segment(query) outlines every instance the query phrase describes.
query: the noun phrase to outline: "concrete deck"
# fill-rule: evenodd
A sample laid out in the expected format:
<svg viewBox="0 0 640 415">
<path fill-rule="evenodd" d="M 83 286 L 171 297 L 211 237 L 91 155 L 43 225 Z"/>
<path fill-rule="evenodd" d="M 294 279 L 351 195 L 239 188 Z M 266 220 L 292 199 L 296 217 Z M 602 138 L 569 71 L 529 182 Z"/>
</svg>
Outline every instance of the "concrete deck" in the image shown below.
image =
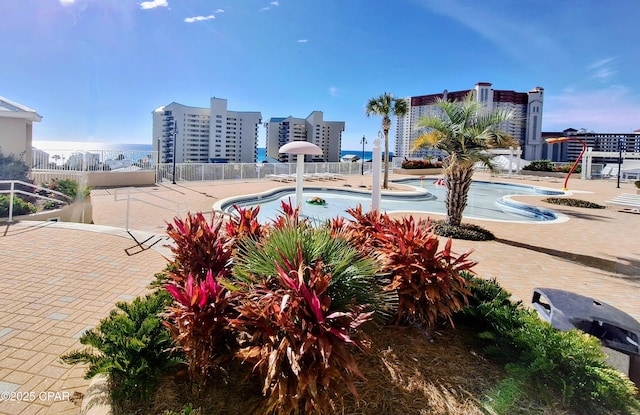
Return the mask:
<svg viewBox="0 0 640 415">
<path fill-rule="evenodd" d="M 140 251 L 124 229 L 126 225 L 139 238 L 152 234 L 163 236 L 166 225 L 179 209 L 178 202 L 186 202 L 190 211 L 210 212 L 213 202 L 225 197 L 256 192 L 284 185 L 270 180 L 253 180 L 162 185 L 146 188 L 144 193 L 133 191 L 127 223 L 127 202 L 113 200 L 117 192 L 119 200 L 127 191 L 112 189 L 93 190 L 92 195 L 94 225 L 65 224 L 49 222 L 21 222 L 0 226 L 0 310 L 0 413 L 9 415 L 48 414 L 79 414 L 81 395 L 86 392 L 89 381 L 82 379 L 84 369 L 59 363 L 58 356 L 81 346 L 77 340 L 82 332 L 106 317 L 117 301 L 128 300 L 145 293 L 154 274 L 164 269 L 168 252 L 160 242 L 151 249 Z M 499 239 L 491 242 L 454 241 L 453 248 L 458 254 L 473 248 L 472 258 L 479 262 L 475 269 L 478 275 L 487 278 L 494 277 L 517 298 L 529 303 L 533 287 L 561 288 L 596 297 L 640 319 L 640 215 L 625 213 L 616 208 L 601 210 L 560 207 L 540 202 L 545 196 L 532 196 L 519 199 L 554 209 L 570 217 L 565 223 L 530 224 L 477 221 L 495 233 Z M 618 190 L 614 180 L 584 181 L 572 178 L 568 187 L 579 192 L 572 197 L 602 203 L 621 193 L 636 193 L 632 183 L 622 183 Z M 491 177 L 480 172 L 475 179 L 538 185 L 560 189 L 563 181 L 533 181 Z M 333 182 L 326 181 L 309 183 L 340 186 L 347 182 L 353 187 L 371 184 L 371 176 L 356 176 Z"/>
</svg>

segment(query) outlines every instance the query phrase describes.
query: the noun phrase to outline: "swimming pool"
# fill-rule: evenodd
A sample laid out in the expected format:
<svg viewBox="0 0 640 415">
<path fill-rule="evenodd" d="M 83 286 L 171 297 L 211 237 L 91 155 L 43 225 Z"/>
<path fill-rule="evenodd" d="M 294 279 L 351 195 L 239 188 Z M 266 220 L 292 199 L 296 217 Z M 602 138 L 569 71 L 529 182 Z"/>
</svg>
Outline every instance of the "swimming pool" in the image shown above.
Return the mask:
<svg viewBox="0 0 640 415">
<path fill-rule="evenodd" d="M 557 221 L 561 215 L 549 210 L 514 201 L 510 197 L 514 195 L 541 195 L 564 194 L 561 191 L 530 186 L 474 181 L 468 195 L 468 203 L 463 215 L 466 218 L 499 221 L 522 222 L 544 222 Z M 393 182 L 414 187 L 404 192 L 383 192 L 380 205 L 380 210 L 388 213 L 397 212 L 411 212 L 445 214 L 446 210 L 444 202 L 446 188 L 426 181 L 422 182 L 418 179 L 407 179 Z M 305 203 L 303 207 L 303 215 L 322 221 L 339 216 L 348 216 L 344 211 L 361 204 L 366 211 L 371 205 L 371 192 L 350 188 L 326 188 L 314 186 L 304 187 L 303 197 L 305 201 L 315 197 L 323 198 L 327 203 L 322 206 Z M 258 217 L 259 221 L 266 222 L 275 217 L 281 206 L 281 202 L 291 200 L 295 205 L 295 188 L 278 188 L 267 192 L 221 200 L 214 205 L 214 210 L 228 212 L 232 211 L 234 204 L 244 207 L 254 206 L 260 204 L 261 208 Z"/>
</svg>

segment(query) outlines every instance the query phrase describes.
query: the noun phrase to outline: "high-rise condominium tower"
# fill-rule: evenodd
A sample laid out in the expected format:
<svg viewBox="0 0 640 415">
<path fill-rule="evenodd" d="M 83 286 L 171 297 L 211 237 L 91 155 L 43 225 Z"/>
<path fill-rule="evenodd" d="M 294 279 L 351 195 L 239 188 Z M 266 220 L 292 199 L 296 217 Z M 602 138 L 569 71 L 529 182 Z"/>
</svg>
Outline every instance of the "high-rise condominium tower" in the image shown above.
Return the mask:
<svg viewBox="0 0 640 415">
<path fill-rule="evenodd" d="M 512 110 L 515 114 L 514 119 L 499 126 L 503 130 L 519 141 L 523 151 L 523 157 L 528 160 L 535 160 L 540 159 L 542 155 L 543 141 L 541 135 L 543 96 L 544 88 L 536 87 L 528 92 L 517 92 L 509 90 L 494 90 L 491 83 L 478 82 L 474 89 L 451 92 L 445 91 L 441 93 L 411 97 L 405 98 L 410 108 L 407 115 L 398 118 L 396 125 L 395 144 L 395 155 L 402 158 L 416 156 L 422 156 L 426 154 L 413 154 L 411 150 L 414 140 L 423 132 L 415 126 L 420 117 L 434 114 L 439 110 L 435 105 L 437 99 L 442 98 L 451 101 L 462 100 L 468 93 L 472 93 L 474 99 L 485 104 L 490 109 L 502 108 Z"/>
<path fill-rule="evenodd" d="M 266 144 L 267 155 L 282 162 L 292 162 L 296 159 L 291 155 L 278 153 L 280 147 L 292 141 L 306 141 L 314 144 L 322 149 L 323 155 L 305 155 L 305 161 L 319 161 L 336 162 L 340 161 L 341 143 L 342 133 L 345 128 L 345 122 L 339 121 L 324 121 L 322 111 L 313 111 L 306 119 L 290 117 L 282 118 L 272 118 L 264 123 L 266 128 Z"/>
<path fill-rule="evenodd" d="M 261 123 L 261 112 L 243 112 L 227 110 L 227 100 L 213 97 L 210 101 L 210 108 L 189 107 L 174 102 L 153 111 L 153 150 L 159 150 L 160 162 L 169 163 L 173 160 L 175 142 L 175 157 L 177 163 L 191 162 L 196 163 L 221 162 L 235 162 L 256 163 L 257 152 L 258 127 Z"/>
</svg>

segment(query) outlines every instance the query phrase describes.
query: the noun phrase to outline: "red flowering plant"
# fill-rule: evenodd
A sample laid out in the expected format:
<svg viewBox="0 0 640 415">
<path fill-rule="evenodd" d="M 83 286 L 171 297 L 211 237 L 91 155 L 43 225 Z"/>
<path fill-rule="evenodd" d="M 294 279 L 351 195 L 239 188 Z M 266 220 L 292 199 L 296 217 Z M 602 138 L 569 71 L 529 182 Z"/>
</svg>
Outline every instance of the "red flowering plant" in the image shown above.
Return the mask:
<svg viewBox="0 0 640 415">
<path fill-rule="evenodd" d="M 371 318 L 372 312 L 364 312 L 365 306 L 353 304 L 348 310 L 334 311 L 330 290 L 332 279 L 321 259 L 312 266 L 307 266 L 302 263 L 303 252 L 298 250 L 298 267 L 283 258 L 284 266 L 276 264 L 277 274 L 252 284 L 236 309 L 240 315 L 230 323 L 237 329 L 251 335 L 247 345 L 238 352 L 237 356 L 253 364 L 254 371 L 260 375 L 266 400 L 262 413 L 280 413 L 284 414 L 313 413 L 320 414 L 332 412 L 332 397 L 335 393 L 335 384 L 345 384 L 357 398 L 357 393 L 352 380 L 353 375 L 363 377 L 348 346 L 354 346 L 361 349 L 368 346 L 356 337 L 358 328 Z"/>
<path fill-rule="evenodd" d="M 422 160 L 404 160 L 400 166 L 404 169 L 421 169 L 438 168 L 442 168 L 442 162 L 438 161 Z"/>
<path fill-rule="evenodd" d="M 204 280 L 196 281 L 191 273 L 184 284 L 174 282 L 165 285 L 166 290 L 172 295 L 175 301 L 173 305 L 168 307 L 163 316 L 166 320 L 162 323 L 168 328 L 171 335 L 188 358 L 190 377 L 194 385 L 201 387 L 205 385 L 214 367 L 232 358 L 237 346 L 235 335 L 228 327 L 228 319 L 233 311 L 230 299 L 230 290 L 219 282 L 218 278 L 214 277 L 212 272 L 208 271 Z"/>
<path fill-rule="evenodd" d="M 234 207 L 236 214 L 231 216 L 225 226 L 227 236 L 236 240 L 245 237 L 259 238 L 263 236 L 266 230 L 259 222 L 257 218 L 260 210 L 260 205 L 249 208 L 243 208 L 235 204 Z"/>
<path fill-rule="evenodd" d="M 167 274 L 172 281 L 184 283 L 186 276 L 191 275 L 196 282 L 205 278 L 207 272 L 211 271 L 213 275 L 227 274 L 231 268 L 232 254 L 232 239 L 225 234 L 222 227 L 223 223 L 222 217 L 213 213 L 210 223 L 201 212 L 194 214 L 189 213 L 185 219 L 175 218 L 173 222 L 167 225 L 167 234 L 173 241 L 173 245 L 169 245 L 174 257 L 167 267 Z"/>
<path fill-rule="evenodd" d="M 476 263 L 468 259 L 470 251 L 455 257 L 451 251 L 451 242 L 450 238 L 443 249 L 439 250 L 440 242 L 428 220 L 415 221 L 412 216 L 395 219 L 375 211 L 362 213 L 362 206 L 346 211 L 355 219 L 341 223 L 337 221 L 331 222 L 334 228 L 341 225 L 356 245 L 375 254 L 382 264 L 381 272 L 391 273 L 391 281 L 384 289 L 398 292 L 398 308 L 394 319 L 396 324 L 408 320 L 413 320 L 425 325 L 432 325 L 442 318 L 450 321 L 454 312 L 460 310 L 467 302 L 467 297 L 470 293 L 467 287 L 468 281 L 460 274 L 464 271 L 470 271 Z"/>
</svg>

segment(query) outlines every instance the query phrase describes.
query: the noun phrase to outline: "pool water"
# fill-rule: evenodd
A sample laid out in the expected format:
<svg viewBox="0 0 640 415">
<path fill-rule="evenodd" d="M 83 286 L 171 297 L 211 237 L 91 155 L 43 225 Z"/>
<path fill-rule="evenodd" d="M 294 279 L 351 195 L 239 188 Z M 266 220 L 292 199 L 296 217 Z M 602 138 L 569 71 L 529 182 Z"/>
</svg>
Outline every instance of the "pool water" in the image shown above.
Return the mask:
<svg viewBox="0 0 640 415">
<path fill-rule="evenodd" d="M 485 220 L 520 222 L 543 222 L 557 219 L 557 215 L 552 211 L 523 204 L 510 200 L 508 196 L 519 195 L 564 194 L 560 191 L 554 191 L 528 186 L 483 182 L 474 181 L 469 192 L 467 206 L 463 212 L 463 217 Z M 371 192 L 363 192 L 356 189 L 306 187 L 303 191 L 303 215 L 321 221 L 339 216 L 350 217 L 345 211 L 360 204 L 367 211 L 371 205 Z M 446 214 L 445 201 L 446 188 L 426 181 L 421 184 L 419 178 L 394 182 L 424 189 L 420 192 L 404 192 L 396 194 L 382 194 L 380 210 L 384 212 L 412 212 Z M 264 223 L 276 217 L 281 207 L 282 201 L 296 203 L 295 189 L 287 189 L 270 193 L 251 195 L 226 201 L 221 201 L 218 208 L 228 212 L 233 210 L 232 205 L 236 204 L 243 207 L 260 205 L 258 220 Z M 317 196 L 327 201 L 325 205 L 314 205 L 305 202 Z"/>
</svg>

